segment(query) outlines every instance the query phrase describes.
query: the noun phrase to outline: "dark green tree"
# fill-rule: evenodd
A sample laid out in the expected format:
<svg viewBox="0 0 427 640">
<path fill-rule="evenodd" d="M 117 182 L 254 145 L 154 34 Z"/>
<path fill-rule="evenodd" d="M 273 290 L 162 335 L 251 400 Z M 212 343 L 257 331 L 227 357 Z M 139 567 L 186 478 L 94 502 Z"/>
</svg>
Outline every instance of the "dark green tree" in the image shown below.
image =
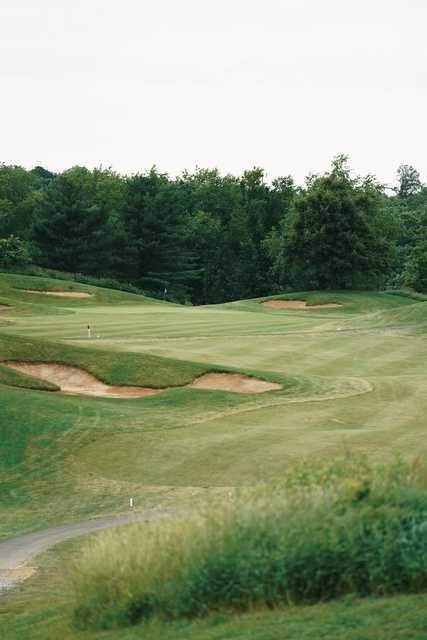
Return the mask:
<svg viewBox="0 0 427 640">
<path fill-rule="evenodd" d="M 415 195 L 421 191 L 422 185 L 419 172 L 411 165 L 403 164 L 399 166 L 397 173 L 398 179 L 398 188 L 397 192 L 399 197 L 402 199 L 407 199 Z"/>
<path fill-rule="evenodd" d="M 23 238 L 27 238 L 30 231 L 34 213 L 34 209 L 37 198 L 37 182 L 32 174 L 20 166 L 0 164 L 0 236 L 6 236 L 14 234 Z"/>
<path fill-rule="evenodd" d="M 321 176 L 310 176 L 305 189 L 301 190 L 296 198 L 292 212 L 282 230 L 281 242 L 277 242 L 276 235 L 271 238 L 270 249 L 275 248 L 281 270 L 278 279 L 281 284 L 310 289 L 342 289 L 381 286 L 393 260 L 394 245 L 393 240 L 394 228 L 391 220 L 387 218 L 384 209 L 384 196 L 381 188 L 371 176 L 364 179 L 351 177 L 346 156 L 338 156 L 333 163 L 331 172 Z"/>
<path fill-rule="evenodd" d="M 90 273 L 97 275 L 104 275 L 110 271 L 111 250 L 110 237 L 108 230 L 108 207 L 96 199 L 96 183 L 93 173 L 82 167 L 75 167 L 57 176 L 50 182 L 37 206 L 36 219 L 33 229 L 32 238 L 35 248 L 35 258 L 39 264 L 66 271 Z"/>
<path fill-rule="evenodd" d="M 411 248 L 409 249 L 405 265 L 404 278 L 406 284 L 413 287 L 419 291 L 427 292 L 427 208 L 417 212 L 417 222 L 414 235 L 414 239 Z"/>
<path fill-rule="evenodd" d="M 190 290 L 192 281 L 200 276 L 194 256 L 187 243 L 187 230 L 186 189 L 181 180 L 171 181 L 167 175 L 158 173 L 154 167 L 150 172 L 136 175 L 126 180 L 121 215 L 127 240 L 127 258 L 123 273 L 131 280 L 157 296 L 167 290 L 169 297 L 184 297 Z"/>
</svg>

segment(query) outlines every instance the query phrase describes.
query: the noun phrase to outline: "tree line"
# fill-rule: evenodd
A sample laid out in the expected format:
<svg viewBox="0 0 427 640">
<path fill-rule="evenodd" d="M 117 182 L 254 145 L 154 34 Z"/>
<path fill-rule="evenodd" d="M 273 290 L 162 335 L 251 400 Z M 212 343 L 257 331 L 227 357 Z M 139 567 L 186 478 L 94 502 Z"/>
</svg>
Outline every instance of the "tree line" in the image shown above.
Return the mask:
<svg viewBox="0 0 427 640">
<path fill-rule="evenodd" d="M 268 182 L 261 167 L 245 171 L 241 176 L 223 175 L 215 169 L 200 169 L 173 177 L 154 169 L 132 175 L 121 175 L 110 169 L 99 168 L 92 170 L 78 166 L 55 174 L 40 166 L 27 170 L 20 166 L 0 164 L 0 267 L 4 269 L 23 268 L 28 264 L 127 282 L 153 295 L 195 304 L 218 303 L 231 300 L 265 296 L 285 290 L 328 289 L 357 289 L 410 286 L 420 291 L 427 291 L 427 189 L 415 168 L 409 165 L 399 166 L 395 188 L 385 187 L 372 175 L 362 177 L 352 176 L 346 155 L 334 158 L 329 171 L 323 174 L 310 174 L 301 187 L 288 175 Z"/>
</svg>

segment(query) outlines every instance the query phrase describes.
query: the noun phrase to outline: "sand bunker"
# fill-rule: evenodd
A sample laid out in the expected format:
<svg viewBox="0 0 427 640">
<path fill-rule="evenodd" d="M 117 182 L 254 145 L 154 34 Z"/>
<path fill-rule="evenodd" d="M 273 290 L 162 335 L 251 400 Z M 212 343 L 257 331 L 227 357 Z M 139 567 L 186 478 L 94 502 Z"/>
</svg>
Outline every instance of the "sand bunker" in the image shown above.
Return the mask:
<svg viewBox="0 0 427 640">
<path fill-rule="evenodd" d="M 1 311 L 5 310 L 10 309 L 10 305 L 0 304 L 0 311 Z"/>
<path fill-rule="evenodd" d="M 7 362 L 7 366 L 21 372 L 52 383 L 57 385 L 63 393 L 74 395 L 97 396 L 103 396 L 119 398 L 123 397 L 130 398 L 141 397 L 158 394 L 162 389 L 154 389 L 142 387 L 106 385 L 91 374 L 80 368 L 73 366 L 51 363 Z"/>
<path fill-rule="evenodd" d="M 214 390 L 228 391 L 242 393 L 260 393 L 268 391 L 275 390 L 282 388 L 280 384 L 265 381 L 252 377 L 236 373 L 209 373 L 201 376 L 188 385 L 189 387 Z"/>
<path fill-rule="evenodd" d="M 93 295 L 85 292 L 75 291 L 49 291 L 30 289 L 20 289 L 28 293 L 44 295 L 51 296 L 63 297 L 80 298 L 87 298 Z"/>
<path fill-rule="evenodd" d="M 100 396 L 115 398 L 132 398 L 143 397 L 157 394 L 165 389 L 155 389 L 143 387 L 108 385 L 102 382 L 93 375 L 82 369 L 74 366 L 52 363 L 12 361 L 4 363 L 9 367 L 20 372 L 52 383 L 60 387 L 61 392 L 71 395 Z M 280 384 L 269 382 L 241 374 L 235 373 L 208 373 L 199 377 L 186 386 L 191 388 L 195 388 L 243 393 L 260 393 L 283 388 Z"/>
<path fill-rule="evenodd" d="M 302 300 L 270 300 L 262 303 L 264 307 L 273 308 L 303 309 L 310 309 L 333 308 L 339 308 L 343 306 L 342 304 L 334 303 L 317 304 L 309 305 L 306 301 Z"/>
</svg>

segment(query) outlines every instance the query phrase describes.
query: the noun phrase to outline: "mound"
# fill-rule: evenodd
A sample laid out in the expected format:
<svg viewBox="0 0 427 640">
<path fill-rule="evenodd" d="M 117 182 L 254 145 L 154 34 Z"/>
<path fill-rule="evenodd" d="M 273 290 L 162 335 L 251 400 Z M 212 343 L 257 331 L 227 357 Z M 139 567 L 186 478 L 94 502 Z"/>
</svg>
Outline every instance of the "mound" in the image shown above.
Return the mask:
<svg viewBox="0 0 427 640">
<path fill-rule="evenodd" d="M 65 297 L 82 298 L 87 298 L 93 295 L 85 292 L 77 291 L 47 291 L 32 289 L 21 289 L 28 293 L 44 295 L 51 296 Z"/>
<path fill-rule="evenodd" d="M 262 303 L 264 307 L 273 308 L 303 309 L 310 309 L 333 308 L 339 308 L 344 305 L 337 303 L 314 304 L 310 304 L 303 300 L 270 300 Z"/>
<path fill-rule="evenodd" d="M 62 392 L 70 395 L 103 396 L 119 398 L 124 397 L 130 398 L 135 397 L 142 397 L 157 394 L 162 390 L 143 387 L 122 386 L 110 385 L 105 384 L 91 374 L 84 370 L 74 366 L 52 363 L 42 363 L 10 361 L 5 364 L 10 367 L 25 374 L 48 381 L 58 386 Z"/>
<path fill-rule="evenodd" d="M 280 384 L 269 382 L 252 377 L 236 373 L 208 373 L 199 377 L 187 386 L 195 388 L 228 391 L 242 393 L 260 393 L 268 391 L 280 389 L 282 388 Z"/>
</svg>

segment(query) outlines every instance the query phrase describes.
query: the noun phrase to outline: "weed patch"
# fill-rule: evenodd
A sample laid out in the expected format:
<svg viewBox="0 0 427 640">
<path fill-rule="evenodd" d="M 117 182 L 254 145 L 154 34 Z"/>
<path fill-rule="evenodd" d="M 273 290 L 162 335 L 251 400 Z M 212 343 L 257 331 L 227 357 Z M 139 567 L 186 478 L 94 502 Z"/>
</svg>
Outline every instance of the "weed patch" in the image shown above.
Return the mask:
<svg viewBox="0 0 427 640">
<path fill-rule="evenodd" d="M 171 619 L 198 617 L 216 611 L 244 611 L 261 606 L 308 604 L 331 600 L 348 593 L 360 595 L 384 595 L 419 592 L 427 587 L 427 495 L 422 484 L 423 474 L 419 468 L 411 469 L 402 463 L 390 467 L 369 468 L 354 477 L 326 470 L 327 483 L 300 482 L 271 486 L 243 495 L 225 506 L 214 507 L 193 517 L 149 526 L 136 525 L 115 533 L 107 533 L 90 545 L 74 573 L 76 596 L 74 619 L 77 626 L 103 628 L 130 624 L 152 617 Z"/>
</svg>

